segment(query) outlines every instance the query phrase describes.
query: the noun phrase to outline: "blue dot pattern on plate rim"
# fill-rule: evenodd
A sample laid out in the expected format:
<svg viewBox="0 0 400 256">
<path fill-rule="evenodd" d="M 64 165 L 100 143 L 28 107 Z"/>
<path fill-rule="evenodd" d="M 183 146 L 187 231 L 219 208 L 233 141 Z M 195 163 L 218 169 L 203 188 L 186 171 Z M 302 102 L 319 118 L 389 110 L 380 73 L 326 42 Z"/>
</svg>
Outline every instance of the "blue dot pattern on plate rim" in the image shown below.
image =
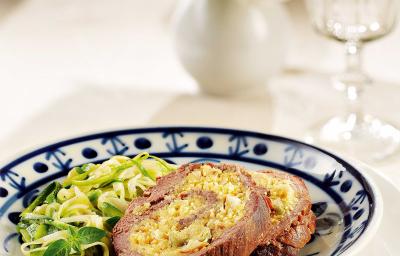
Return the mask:
<svg viewBox="0 0 400 256">
<path fill-rule="evenodd" d="M 151 141 L 148 139 L 144 137 L 140 137 L 135 140 L 134 144 L 136 148 L 141 150 L 148 149 L 151 147 Z"/>
<path fill-rule="evenodd" d="M 82 150 L 82 156 L 83 156 L 88 159 L 92 159 L 96 158 L 98 154 L 97 151 L 90 147 L 87 147 Z"/>
<path fill-rule="evenodd" d="M 213 146 L 213 142 L 211 138 L 207 136 L 202 136 L 198 138 L 196 142 L 198 148 L 203 149 L 207 149 L 212 147 Z"/>
<path fill-rule="evenodd" d="M 259 155 L 263 155 L 267 153 L 268 149 L 268 148 L 265 143 L 258 143 L 260 144 L 256 144 L 253 149 L 254 154 Z"/>
<path fill-rule="evenodd" d="M 60 142 L 34 151 L 15 160 L 0 169 L 0 178 L 2 182 L 0 188 L 0 219 L 7 213 L 10 221 L 15 222 L 20 212 L 8 212 L 16 200 L 21 197 L 25 208 L 38 193 L 38 187 L 54 179 L 62 177 L 74 166 L 86 163 L 89 158 L 100 162 L 114 155 L 126 155 L 131 156 L 145 149 L 152 148 L 150 152 L 173 162 L 170 158 L 179 157 L 191 157 L 197 159 L 192 161 L 214 161 L 218 163 L 221 159 L 253 163 L 280 169 L 299 176 L 324 190 L 339 205 L 343 215 L 345 227 L 340 242 L 331 255 L 340 255 L 356 241 L 366 229 L 373 215 L 374 198 L 369 186 L 357 170 L 344 161 L 322 150 L 302 143 L 271 135 L 242 131 L 226 129 L 194 127 L 160 127 L 117 131 L 91 135 Z M 319 178 L 306 172 L 316 168 L 321 161 L 321 154 L 338 163 L 334 168 Z M 313 203 L 313 208 L 318 210 L 318 218 L 325 223 L 330 223 L 335 217 L 324 208 L 324 202 Z M 43 175 L 43 178 L 28 182 L 26 177 L 20 174 L 19 169 L 30 161 L 35 163 L 29 168 L 37 174 Z M 280 160 L 269 154 L 272 147 L 277 148 L 281 148 Z M 10 233 L 3 242 L 3 249 L 7 251 L 8 243 L 17 235 Z M 215 140 L 217 136 L 219 141 L 224 141 L 224 147 L 217 146 Z M 323 230 L 317 230 L 316 235 L 321 235 Z M 84 144 L 80 150 L 73 150 Z"/>
<path fill-rule="evenodd" d="M 45 164 L 41 162 L 36 162 L 33 166 L 33 168 L 36 172 L 40 173 L 44 173 L 48 170 L 48 166 Z"/>
<path fill-rule="evenodd" d="M 0 187 L 0 197 L 7 197 L 8 193 L 8 190 L 2 187 Z"/>
</svg>

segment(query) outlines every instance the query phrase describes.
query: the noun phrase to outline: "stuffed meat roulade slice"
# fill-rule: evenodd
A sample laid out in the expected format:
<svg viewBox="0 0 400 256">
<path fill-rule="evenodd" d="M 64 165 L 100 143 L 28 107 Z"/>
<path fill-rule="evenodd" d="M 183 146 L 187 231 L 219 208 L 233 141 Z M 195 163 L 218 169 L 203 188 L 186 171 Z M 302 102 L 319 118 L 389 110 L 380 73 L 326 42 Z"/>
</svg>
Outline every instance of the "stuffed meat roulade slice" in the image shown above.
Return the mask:
<svg viewBox="0 0 400 256">
<path fill-rule="evenodd" d="M 177 171 L 159 179 L 156 186 L 146 192 L 143 196 L 132 201 L 123 217 L 113 229 L 113 242 L 116 253 L 120 256 L 156 256 L 202 255 L 215 256 L 249 256 L 258 245 L 271 239 L 270 200 L 266 197 L 267 191 L 257 187 L 249 172 L 236 165 L 206 163 L 208 164 L 190 164 L 181 166 Z"/>
</svg>

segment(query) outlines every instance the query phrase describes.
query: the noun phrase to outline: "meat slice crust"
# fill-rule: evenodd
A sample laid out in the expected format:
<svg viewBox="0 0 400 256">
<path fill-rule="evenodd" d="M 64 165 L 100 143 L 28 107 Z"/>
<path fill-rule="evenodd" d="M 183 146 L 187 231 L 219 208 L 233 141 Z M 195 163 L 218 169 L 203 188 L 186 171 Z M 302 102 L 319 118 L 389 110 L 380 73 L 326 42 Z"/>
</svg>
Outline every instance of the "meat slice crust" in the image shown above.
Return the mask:
<svg viewBox="0 0 400 256">
<path fill-rule="evenodd" d="M 272 205 L 271 217 L 272 223 L 271 233 L 273 238 L 264 240 L 250 256 L 293 256 L 298 255 L 300 249 L 304 247 L 311 238 L 311 236 L 315 231 L 315 223 L 316 219 L 314 214 L 311 210 L 311 199 L 307 188 L 302 179 L 298 177 L 281 171 L 270 170 L 250 173 L 257 184 L 257 185 L 267 189 Z"/>
</svg>

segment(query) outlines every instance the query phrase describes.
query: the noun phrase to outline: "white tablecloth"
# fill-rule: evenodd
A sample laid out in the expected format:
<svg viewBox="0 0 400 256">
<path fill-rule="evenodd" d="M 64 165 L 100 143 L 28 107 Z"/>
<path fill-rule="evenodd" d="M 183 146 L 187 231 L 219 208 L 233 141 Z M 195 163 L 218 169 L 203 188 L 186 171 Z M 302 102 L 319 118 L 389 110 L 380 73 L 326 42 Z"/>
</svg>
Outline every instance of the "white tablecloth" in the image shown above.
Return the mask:
<svg viewBox="0 0 400 256">
<path fill-rule="evenodd" d="M 154 1 L 122 0 L 2 0 L 0 6 L 0 159 L 4 161 L 20 152 L 64 138 L 99 131 L 139 126 L 162 125 L 199 125 L 222 126 L 269 132 L 301 139 L 310 124 L 325 116 L 340 110 L 342 96 L 330 87 L 328 75 L 340 71 L 343 67 L 343 50 L 341 45 L 314 34 L 307 23 L 302 2 L 298 0 L 286 3 L 293 22 L 290 45 L 288 52 L 286 70 L 268 82 L 269 94 L 256 100 L 214 98 L 199 94 L 195 83 L 184 71 L 175 57 L 171 40 L 170 20 L 175 0 Z M 367 110 L 392 120 L 400 125 L 398 96 L 400 88 L 395 83 L 400 80 L 399 30 L 395 30 L 392 34 L 381 40 L 371 43 L 365 49 L 365 69 L 383 83 L 369 90 L 366 96 Z M 375 165 L 376 169 L 392 179 L 396 184 L 400 185 L 399 157 L 395 157 Z M 227 118 L 226 112 L 236 113 L 234 117 Z"/>
</svg>

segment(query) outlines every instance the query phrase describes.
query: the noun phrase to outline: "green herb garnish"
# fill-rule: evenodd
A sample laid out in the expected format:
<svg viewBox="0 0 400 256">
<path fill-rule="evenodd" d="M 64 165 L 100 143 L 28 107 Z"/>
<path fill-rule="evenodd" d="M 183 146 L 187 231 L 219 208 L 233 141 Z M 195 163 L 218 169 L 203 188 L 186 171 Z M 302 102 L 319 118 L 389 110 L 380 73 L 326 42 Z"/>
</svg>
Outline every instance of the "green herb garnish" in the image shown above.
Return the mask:
<svg viewBox="0 0 400 256">
<path fill-rule="evenodd" d="M 99 241 L 106 236 L 106 231 L 93 227 L 83 227 L 76 231 L 73 229 L 69 229 L 68 231 L 70 235 L 67 240 L 63 239 L 57 240 L 51 243 L 50 243 L 43 256 L 68 256 L 71 252 L 72 249 L 77 252 L 81 252 L 81 246 L 94 243 Z"/>
<path fill-rule="evenodd" d="M 67 256 L 69 255 L 71 250 L 71 246 L 69 242 L 65 240 L 61 239 L 59 240 L 57 240 L 51 243 L 44 253 L 44 255 L 42 256 Z"/>
</svg>

